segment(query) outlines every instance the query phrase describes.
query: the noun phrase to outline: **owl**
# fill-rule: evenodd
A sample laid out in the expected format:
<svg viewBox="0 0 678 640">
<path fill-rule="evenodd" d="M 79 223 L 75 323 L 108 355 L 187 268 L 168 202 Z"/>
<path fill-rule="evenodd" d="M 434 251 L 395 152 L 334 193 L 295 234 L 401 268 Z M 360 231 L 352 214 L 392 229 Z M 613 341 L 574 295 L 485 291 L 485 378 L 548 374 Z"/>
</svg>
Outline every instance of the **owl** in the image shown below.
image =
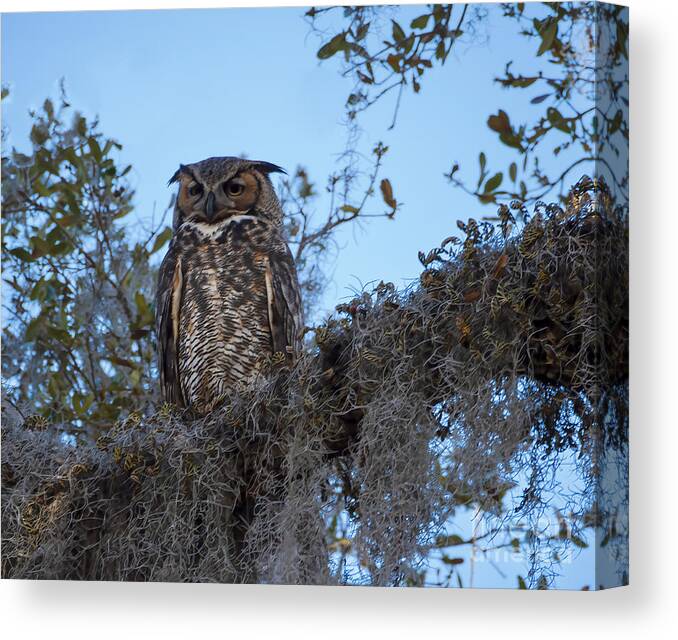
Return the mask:
<svg viewBox="0 0 678 640">
<path fill-rule="evenodd" d="M 291 360 L 300 351 L 303 317 L 299 285 L 294 260 L 283 236 L 282 209 L 268 175 L 284 171 L 274 164 L 231 157 L 214 157 L 189 165 L 181 165 L 169 182 L 179 186 L 173 217 L 173 236 L 160 269 L 156 301 L 156 323 L 161 391 L 166 401 L 202 414 L 209 412 L 227 393 L 251 382 L 264 362 L 272 358 Z"/>
</svg>

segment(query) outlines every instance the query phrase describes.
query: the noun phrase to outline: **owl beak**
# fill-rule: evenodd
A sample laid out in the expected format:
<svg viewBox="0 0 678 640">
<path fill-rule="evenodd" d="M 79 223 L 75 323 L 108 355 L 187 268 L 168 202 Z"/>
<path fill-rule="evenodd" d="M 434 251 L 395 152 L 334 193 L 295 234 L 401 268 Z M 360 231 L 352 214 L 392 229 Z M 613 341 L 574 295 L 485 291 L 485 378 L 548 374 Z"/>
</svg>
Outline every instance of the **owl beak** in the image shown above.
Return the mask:
<svg viewBox="0 0 678 640">
<path fill-rule="evenodd" d="M 205 207 L 205 214 L 207 218 L 208 222 L 211 222 L 214 216 L 214 208 L 215 198 L 214 194 L 211 190 L 207 196 Z"/>
</svg>

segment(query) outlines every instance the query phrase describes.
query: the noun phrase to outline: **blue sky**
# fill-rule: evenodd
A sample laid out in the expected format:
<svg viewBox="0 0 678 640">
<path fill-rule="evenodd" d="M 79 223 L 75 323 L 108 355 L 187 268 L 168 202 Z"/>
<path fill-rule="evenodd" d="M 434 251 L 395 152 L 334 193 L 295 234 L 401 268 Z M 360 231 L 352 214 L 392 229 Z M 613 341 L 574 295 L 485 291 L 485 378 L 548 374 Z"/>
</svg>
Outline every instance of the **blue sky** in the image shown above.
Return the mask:
<svg viewBox="0 0 678 640">
<path fill-rule="evenodd" d="M 99 115 L 102 130 L 122 143 L 121 161 L 131 164 L 137 214 L 144 219 L 165 208 L 172 193 L 165 185 L 180 163 L 188 163 L 214 155 L 240 155 L 275 162 L 292 172 L 297 165 L 304 165 L 321 190 L 346 142 L 341 122 L 351 81 L 340 76 L 337 59 L 320 64 L 315 54 L 320 44 L 303 19 L 303 8 L 257 9 L 11 14 L 2 15 L 2 79 L 10 85 L 11 97 L 3 107 L 3 121 L 10 133 L 8 144 L 27 151 L 30 107 L 38 107 L 47 96 L 57 97 L 59 79 L 64 77 L 71 103 L 89 116 Z M 501 107 L 525 120 L 537 107 L 529 105 L 530 94 L 504 91 L 491 80 L 502 73 L 506 60 L 534 60 L 534 45 L 516 36 L 516 27 L 491 10 L 486 25 L 487 42 L 460 46 L 442 69 L 433 69 L 425 77 L 420 95 L 405 94 L 395 131 L 388 131 L 394 103 L 388 98 L 363 115 L 360 148 L 367 152 L 380 139 L 390 146 L 382 174 L 390 178 L 398 200 L 404 203 L 395 221 L 377 220 L 339 232 L 340 252 L 331 267 L 332 280 L 321 303 L 327 311 L 362 284 L 383 279 L 402 285 L 419 275 L 417 252 L 437 246 L 442 239 L 456 232 L 456 220 L 494 213 L 451 185 L 442 177 L 456 160 L 475 178 L 479 150 L 489 151 L 499 171 L 513 158 L 486 126 L 486 117 Z M 591 557 L 584 553 L 558 585 L 576 588 L 590 582 Z M 476 586 L 515 586 L 515 572 L 505 582 L 490 568 L 478 571 Z M 373 199 L 371 209 L 375 214 L 384 210 L 380 198 Z M 423 12 L 412 6 L 402 12 L 411 19 Z M 320 214 L 328 204 L 321 197 L 317 207 Z"/>
</svg>

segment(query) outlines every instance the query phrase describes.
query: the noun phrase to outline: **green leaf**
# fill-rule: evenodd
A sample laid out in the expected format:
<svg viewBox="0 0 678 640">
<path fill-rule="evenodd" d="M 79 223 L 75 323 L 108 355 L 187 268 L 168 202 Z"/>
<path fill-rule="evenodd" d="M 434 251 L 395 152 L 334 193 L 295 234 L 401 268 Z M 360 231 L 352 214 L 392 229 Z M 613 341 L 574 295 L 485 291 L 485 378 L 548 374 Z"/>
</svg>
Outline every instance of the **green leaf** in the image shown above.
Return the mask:
<svg viewBox="0 0 678 640">
<path fill-rule="evenodd" d="M 542 102 L 552 94 L 548 93 L 546 94 L 542 94 L 530 100 L 531 104 L 538 104 Z"/>
<path fill-rule="evenodd" d="M 33 262 L 35 258 L 26 250 L 23 248 L 19 247 L 9 251 L 10 254 L 25 262 Z"/>
<path fill-rule="evenodd" d="M 358 41 L 362 40 L 368 33 L 369 31 L 370 21 L 359 26 L 358 31 L 357 29 L 356 38 L 354 38 Z"/>
<path fill-rule="evenodd" d="M 563 117 L 561 113 L 557 109 L 553 107 L 549 107 L 547 110 L 547 117 L 550 123 L 556 128 L 566 133 L 570 133 L 569 121 Z"/>
<path fill-rule="evenodd" d="M 92 404 L 94 400 L 94 398 L 92 394 L 83 395 L 77 392 L 75 392 L 72 397 L 71 402 L 74 412 L 79 415 L 83 415 Z"/>
<path fill-rule="evenodd" d="M 339 209 L 342 211 L 353 214 L 357 214 L 359 213 L 359 209 L 357 207 L 350 205 L 344 205 Z"/>
<path fill-rule="evenodd" d="M 390 53 L 386 60 L 389 65 L 393 70 L 394 72 L 399 73 L 400 71 L 400 61 L 403 56 Z"/>
<path fill-rule="evenodd" d="M 400 43 L 404 40 L 406 36 L 403 30 L 398 23 L 394 20 L 392 20 L 392 35 L 396 43 Z"/>
<path fill-rule="evenodd" d="M 588 544 L 578 537 L 579 536 L 572 535 L 569 537 L 573 544 L 579 548 L 588 548 Z"/>
<path fill-rule="evenodd" d="M 46 255 L 51 255 L 51 250 L 52 248 L 48 242 L 39 236 L 34 236 L 30 238 L 30 243 L 32 247 L 32 254 L 34 258 L 38 258 L 42 257 Z"/>
<path fill-rule="evenodd" d="M 94 137 L 90 137 L 88 141 L 88 145 L 92 154 L 94 158 L 97 163 L 101 162 L 102 156 L 102 152 L 100 147 L 97 141 Z"/>
<path fill-rule="evenodd" d="M 79 163 L 79 159 L 75 151 L 74 147 L 66 147 L 62 152 L 64 158 L 70 162 L 73 166 L 77 168 Z"/>
<path fill-rule="evenodd" d="M 156 238 L 150 253 L 152 254 L 157 252 L 159 250 L 171 239 L 172 235 L 172 227 L 166 226 L 163 230 Z"/>
<path fill-rule="evenodd" d="M 74 124 L 77 131 L 80 136 L 85 137 L 87 134 L 87 120 L 80 114 L 76 114 L 75 120 Z"/>
<path fill-rule="evenodd" d="M 50 251 L 50 255 L 55 256 L 60 256 L 65 255 L 69 253 L 73 250 L 73 246 L 70 241 L 65 241 L 57 242 L 53 243 Z"/>
<path fill-rule="evenodd" d="M 435 547 L 442 548 L 450 546 L 455 546 L 465 544 L 465 540 L 460 536 L 456 534 L 450 534 L 452 535 L 439 536 L 436 540 Z"/>
<path fill-rule="evenodd" d="M 26 341 L 29 342 L 35 340 L 39 335 L 44 327 L 45 319 L 43 316 L 38 316 L 30 321 L 26 329 L 24 336 Z"/>
<path fill-rule="evenodd" d="M 46 329 L 47 335 L 63 345 L 68 347 L 73 344 L 74 340 L 73 336 L 64 328 L 52 325 L 48 325 Z"/>
<path fill-rule="evenodd" d="M 487 164 L 486 156 L 484 152 L 480 152 L 479 157 L 480 172 L 478 177 L 477 186 L 476 188 L 479 190 L 487 174 L 486 169 L 486 162 Z"/>
<path fill-rule="evenodd" d="M 50 377 L 48 385 L 48 390 L 54 400 L 61 397 L 61 388 L 60 381 L 58 373 L 53 373 Z"/>
<path fill-rule="evenodd" d="M 542 40 L 536 56 L 540 56 L 551 48 L 557 35 L 558 29 L 558 22 L 553 19 L 549 19 L 542 24 L 539 30 Z"/>
<path fill-rule="evenodd" d="M 40 179 L 36 178 L 32 184 L 34 192 L 38 195 L 42 197 L 49 197 L 51 194 L 51 189 L 46 186 Z"/>
<path fill-rule="evenodd" d="M 42 146 L 49 138 L 49 133 L 46 127 L 40 124 L 34 124 L 31 130 L 30 138 L 33 143 L 38 146 Z"/>
<path fill-rule="evenodd" d="M 501 184 L 503 180 L 503 172 L 498 172 L 485 183 L 484 193 L 487 194 L 494 192 Z"/>
<path fill-rule="evenodd" d="M 137 307 L 139 311 L 142 316 L 146 315 L 151 312 L 148 304 L 143 294 L 139 290 L 135 294 L 135 302 Z"/>
<path fill-rule="evenodd" d="M 141 372 L 139 369 L 135 369 L 130 373 L 129 377 L 130 381 L 132 384 L 132 386 L 136 386 L 139 384 L 141 377 Z"/>
<path fill-rule="evenodd" d="M 621 110 L 618 110 L 615 115 L 609 123 L 608 128 L 608 135 L 612 135 L 619 130 L 623 122 L 623 114 Z"/>
<path fill-rule="evenodd" d="M 43 105 L 43 109 L 45 113 L 50 120 L 54 118 L 54 109 L 53 102 L 48 98 L 44 101 Z"/>
<path fill-rule="evenodd" d="M 425 29 L 429 20 L 431 14 L 424 14 L 412 20 L 411 24 L 411 28 L 416 29 Z"/>
<path fill-rule="evenodd" d="M 491 115 L 488 119 L 488 127 L 493 130 L 499 133 L 512 133 L 512 129 L 509 118 L 508 114 L 504 111 L 500 110 L 497 115 Z"/>
<path fill-rule="evenodd" d="M 445 564 L 454 565 L 458 565 L 463 563 L 465 559 L 461 558 L 451 558 L 445 555 L 442 556 L 442 560 Z"/>
<path fill-rule="evenodd" d="M 527 586 L 525 581 L 522 576 L 518 575 L 517 577 L 518 583 L 518 588 L 522 590 L 526 590 Z"/>
<path fill-rule="evenodd" d="M 517 166 L 515 162 L 512 162 L 509 168 L 509 175 L 512 182 L 516 182 L 517 172 Z"/>
<path fill-rule="evenodd" d="M 51 303 L 55 300 L 56 294 L 55 286 L 59 287 L 59 282 L 54 280 L 46 281 L 43 277 L 34 285 L 29 296 L 31 300 L 36 301 L 43 302 L 47 301 Z"/>
<path fill-rule="evenodd" d="M 32 288 L 29 298 L 34 301 L 37 300 L 44 300 L 45 285 L 45 281 L 44 277 L 41 277 Z"/>
<path fill-rule="evenodd" d="M 502 80 L 501 81 L 505 86 L 509 86 L 519 88 L 526 88 L 530 86 L 540 78 L 537 75 L 532 77 L 521 77 Z"/>
<path fill-rule="evenodd" d="M 71 214 L 64 214 L 55 219 L 57 225 L 62 228 L 66 228 L 77 223 L 79 220 L 79 216 Z"/>
<path fill-rule="evenodd" d="M 317 53 L 317 57 L 322 60 L 329 58 L 345 48 L 346 44 L 345 38 L 346 34 L 343 32 L 333 37 L 331 40 L 320 48 Z"/>
</svg>

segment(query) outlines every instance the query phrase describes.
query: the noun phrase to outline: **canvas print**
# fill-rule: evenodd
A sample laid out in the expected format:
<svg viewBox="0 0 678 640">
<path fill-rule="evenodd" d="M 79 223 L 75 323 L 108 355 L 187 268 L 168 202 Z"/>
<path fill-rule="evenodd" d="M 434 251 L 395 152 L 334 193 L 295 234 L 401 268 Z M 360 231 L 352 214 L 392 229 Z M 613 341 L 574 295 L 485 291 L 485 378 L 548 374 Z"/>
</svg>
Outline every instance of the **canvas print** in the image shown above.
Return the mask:
<svg viewBox="0 0 678 640">
<path fill-rule="evenodd" d="M 629 17 L 627 8 L 601 2 L 508 2 L 194 10 L 16 13 L 2 15 L 2 578 L 12 579 L 244 583 L 302 585 L 598 590 L 628 584 L 628 203 Z"/>
</svg>

